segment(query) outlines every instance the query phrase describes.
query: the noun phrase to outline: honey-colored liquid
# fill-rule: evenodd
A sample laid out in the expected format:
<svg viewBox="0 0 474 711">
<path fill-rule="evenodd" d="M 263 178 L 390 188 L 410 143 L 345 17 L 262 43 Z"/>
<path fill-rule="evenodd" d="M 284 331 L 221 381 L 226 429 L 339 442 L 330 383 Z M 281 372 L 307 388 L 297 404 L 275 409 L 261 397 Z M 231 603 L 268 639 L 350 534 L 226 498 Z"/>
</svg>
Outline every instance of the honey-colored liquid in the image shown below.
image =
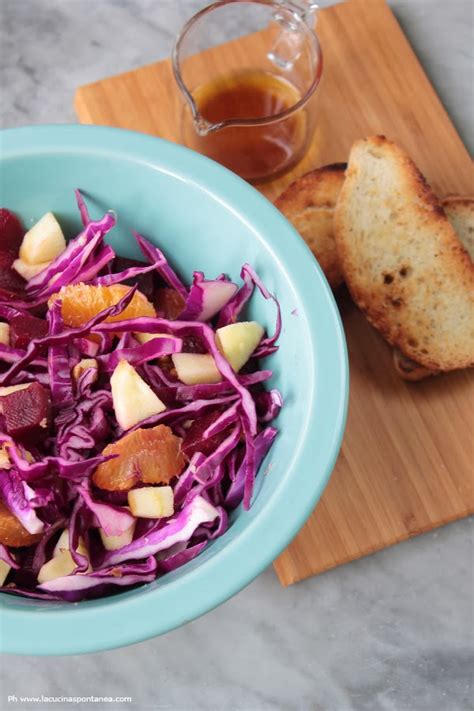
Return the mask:
<svg viewBox="0 0 474 711">
<path fill-rule="evenodd" d="M 257 182 L 268 180 L 286 171 L 302 156 L 306 142 L 306 114 L 301 109 L 285 119 L 280 119 L 270 124 L 230 127 L 223 128 L 202 137 L 188 130 L 187 143 L 235 172 L 248 181 Z M 269 73 L 257 70 L 237 73 L 198 87 L 192 94 L 200 113 L 207 121 L 214 123 L 234 119 L 260 119 L 273 116 L 293 106 L 302 96 L 289 81 Z"/>
</svg>

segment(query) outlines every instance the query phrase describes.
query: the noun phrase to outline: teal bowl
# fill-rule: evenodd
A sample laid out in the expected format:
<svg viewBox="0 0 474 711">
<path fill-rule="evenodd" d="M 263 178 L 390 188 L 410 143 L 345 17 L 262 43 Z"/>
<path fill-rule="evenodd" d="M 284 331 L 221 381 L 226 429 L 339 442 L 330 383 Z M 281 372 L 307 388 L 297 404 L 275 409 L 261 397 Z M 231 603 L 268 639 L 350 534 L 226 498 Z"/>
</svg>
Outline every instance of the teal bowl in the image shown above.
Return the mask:
<svg viewBox="0 0 474 711">
<path fill-rule="evenodd" d="M 19 213 L 27 227 L 47 211 L 53 211 L 71 237 L 81 229 L 73 191 L 78 187 L 87 195 L 93 217 L 109 209 L 115 210 L 119 219 L 110 241 L 121 255 L 138 256 L 130 231 L 135 229 L 160 245 L 187 279 L 195 269 L 213 277 L 224 271 L 237 281 L 242 263 L 253 264 L 269 289 L 277 295 L 282 308 L 283 326 L 279 352 L 266 360 L 274 372 L 273 385 L 281 391 L 286 403 L 276 423 L 280 432 L 261 469 L 251 511 L 236 510 L 228 531 L 188 564 L 154 582 L 109 598 L 72 604 L 37 601 L 1 594 L 0 626 L 3 650 L 12 653 L 45 655 L 87 653 L 130 644 L 170 631 L 214 608 L 241 589 L 270 564 L 300 529 L 324 490 L 334 466 L 341 442 L 347 413 L 348 371 L 346 345 L 339 315 L 331 290 L 306 244 L 272 204 L 241 179 L 215 163 L 187 149 L 156 138 L 112 128 L 77 126 L 42 126 L 6 130 L 1 133 L 1 183 L 0 204 Z M 272 329 L 276 315 L 272 304 L 254 296 L 248 315 Z"/>
</svg>

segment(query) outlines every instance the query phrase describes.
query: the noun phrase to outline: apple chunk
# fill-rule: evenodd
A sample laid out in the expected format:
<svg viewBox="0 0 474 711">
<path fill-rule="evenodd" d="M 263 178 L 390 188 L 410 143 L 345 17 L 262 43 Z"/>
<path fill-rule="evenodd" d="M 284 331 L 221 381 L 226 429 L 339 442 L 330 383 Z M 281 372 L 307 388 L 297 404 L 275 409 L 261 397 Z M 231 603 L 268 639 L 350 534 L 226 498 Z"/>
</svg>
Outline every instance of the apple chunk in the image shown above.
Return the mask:
<svg viewBox="0 0 474 711">
<path fill-rule="evenodd" d="M 165 410 L 166 407 L 149 386 L 139 375 L 133 366 L 124 360 L 118 364 L 113 373 L 110 380 L 114 407 L 116 418 L 120 426 L 125 430 L 130 428 L 142 421 Z"/>
<path fill-rule="evenodd" d="M 140 518 L 148 518 L 152 519 L 171 516 L 174 512 L 174 502 L 173 491 L 170 486 L 152 486 L 137 489 L 133 489 L 128 492 L 128 502 L 133 515 Z"/>
<path fill-rule="evenodd" d="M 4 586 L 3 585 L 11 569 L 10 565 L 4 561 L 0 559 L 0 586 Z"/>
<path fill-rule="evenodd" d="M 0 344 L 8 346 L 10 345 L 10 327 L 8 323 L 2 323 L 4 322 L 0 323 Z"/>
<path fill-rule="evenodd" d="M 264 333 L 263 327 L 257 322 L 252 321 L 250 322 L 237 322 L 217 329 L 216 334 L 216 341 L 219 348 L 234 370 L 238 372 L 248 360 L 260 342 Z"/>
<path fill-rule="evenodd" d="M 68 529 L 64 529 L 62 532 L 60 537 L 57 542 L 53 551 L 53 557 L 57 556 L 64 551 L 69 549 L 69 536 Z M 83 551 L 78 551 L 81 552 Z"/>
<path fill-rule="evenodd" d="M 38 575 L 38 583 L 42 584 L 54 579 L 72 574 L 78 565 L 74 560 L 69 548 L 69 537 L 68 530 L 64 529 L 53 551 L 53 557 L 40 568 Z M 89 555 L 84 543 L 84 541 L 81 536 L 78 543 L 77 552 L 89 559 Z M 90 564 L 86 572 L 91 572 L 92 569 Z"/>
<path fill-rule="evenodd" d="M 53 550 L 53 557 L 40 568 L 38 575 L 38 583 L 42 584 L 54 579 L 72 574 L 77 566 L 70 551 L 69 542 L 69 534 L 67 529 L 64 529 Z M 77 548 L 77 553 L 84 556 L 89 560 L 89 554 L 82 537 L 80 537 Z M 86 572 L 91 572 L 92 569 L 90 563 Z"/>
<path fill-rule="evenodd" d="M 109 551 L 116 550 L 130 543 L 133 539 L 136 523 L 134 520 L 131 525 L 122 533 L 119 535 L 107 535 L 103 529 L 99 527 L 99 532 L 104 548 Z"/>
<path fill-rule="evenodd" d="M 53 551 L 53 558 L 61 554 L 62 552 L 70 550 L 69 543 L 69 534 L 68 529 L 64 529 L 62 532 L 60 537 L 57 542 Z M 79 537 L 77 552 L 82 555 L 88 558 L 89 556 L 83 537 Z"/>
<path fill-rule="evenodd" d="M 11 462 L 8 455 L 8 449 L 5 445 L 0 448 L 0 469 L 11 469 Z"/>
<path fill-rule="evenodd" d="M 21 259 L 16 259 L 13 263 L 13 267 L 16 271 L 21 276 L 27 281 L 28 281 L 45 269 L 50 265 L 50 261 L 43 262 L 36 264 L 30 264 L 26 262 Z"/>
<path fill-rule="evenodd" d="M 72 556 L 69 550 L 63 550 L 41 567 L 38 574 L 38 582 L 41 584 L 57 578 L 69 575 L 76 569 L 77 565 Z"/>
<path fill-rule="evenodd" d="M 168 334 L 163 334 L 155 333 L 157 334 L 146 333 L 142 333 L 138 332 L 133 335 L 139 343 L 143 345 L 157 338 L 164 338 L 168 337 Z"/>
<path fill-rule="evenodd" d="M 191 353 L 177 353 L 172 355 L 172 360 L 178 376 L 179 380 L 187 385 L 215 383 L 222 381 L 222 377 L 217 367 L 213 356 L 209 354 Z"/>
<path fill-rule="evenodd" d="M 82 375 L 85 371 L 90 369 L 94 369 L 95 371 L 94 377 L 92 379 L 93 382 L 96 382 L 98 378 L 98 361 L 94 358 L 84 358 L 79 361 L 72 369 L 72 376 L 75 382 L 77 383 Z"/>
<path fill-rule="evenodd" d="M 66 242 L 60 226 L 54 215 L 49 211 L 25 234 L 20 249 L 19 255 L 21 260 L 31 265 L 38 265 L 55 259 L 66 247 Z"/>
</svg>

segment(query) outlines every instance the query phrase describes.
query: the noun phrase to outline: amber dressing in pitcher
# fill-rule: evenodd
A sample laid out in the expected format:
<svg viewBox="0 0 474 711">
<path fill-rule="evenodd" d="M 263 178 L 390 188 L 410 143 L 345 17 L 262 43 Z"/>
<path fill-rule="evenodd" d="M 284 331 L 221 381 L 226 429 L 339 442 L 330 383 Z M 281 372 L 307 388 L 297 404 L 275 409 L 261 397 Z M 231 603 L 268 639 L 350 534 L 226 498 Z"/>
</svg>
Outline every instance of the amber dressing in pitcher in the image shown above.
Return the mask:
<svg viewBox="0 0 474 711">
<path fill-rule="evenodd" d="M 306 115 L 304 110 L 299 110 L 285 118 L 276 118 L 274 122 L 262 125 L 246 125 L 225 127 L 212 132 L 205 136 L 189 135 L 193 127 L 188 127 L 188 145 L 216 160 L 249 181 L 258 182 L 273 178 L 289 169 L 301 156 L 304 151 L 306 142 Z M 213 124 L 227 120 L 250 119 L 256 120 L 274 116 L 295 105 L 302 98 L 297 89 L 287 80 L 264 71 L 246 71 L 224 77 L 199 87 L 191 93 L 202 118 Z"/>
</svg>

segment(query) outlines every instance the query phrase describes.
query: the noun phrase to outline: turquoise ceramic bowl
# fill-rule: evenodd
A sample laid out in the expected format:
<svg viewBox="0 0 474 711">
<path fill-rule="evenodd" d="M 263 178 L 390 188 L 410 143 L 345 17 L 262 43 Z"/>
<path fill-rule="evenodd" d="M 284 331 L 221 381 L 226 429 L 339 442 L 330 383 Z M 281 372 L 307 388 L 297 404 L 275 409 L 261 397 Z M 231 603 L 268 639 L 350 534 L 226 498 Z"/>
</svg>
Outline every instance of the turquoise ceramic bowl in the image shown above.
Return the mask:
<svg viewBox="0 0 474 711">
<path fill-rule="evenodd" d="M 134 228 L 161 246 L 184 276 L 197 269 L 212 277 L 224 271 L 237 281 L 242 263 L 249 261 L 280 300 L 283 322 L 280 351 L 266 362 L 274 371 L 273 385 L 281 390 L 286 403 L 277 421 L 280 434 L 262 467 L 251 512 L 237 511 L 229 530 L 193 561 L 178 570 L 146 586 L 108 598 L 74 604 L 37 602 L 3 594 L 0 618 L 3 651 L 28 654 L 77 654 L 131 644 L 166 632 L 205 613 L 229 598 L 259 574 L 284 548 L 301 527 L 324 490 L 338 454 L 346 419 L 348 382 L 346 346 L 338 311 L 329 286 L 306 245 L 279 212 L 253 188 L 219 165 L 191 151 L 160 139 L 115 129 L 79 126 L 49 126 L 6 130 L 1 135 L 1 204 L 20 214 L 27 226 L 51 209 L 72 236 L 80 227 L 73 191 L 77 186 L 88 194 L 94 217 L 112 207 L 118 214 L 118 226 L 111 240 L 119 252 L 130 257 L 137 254 L 129 231 Z M 255 296 L 249 315 L 272 329 L 275 315 L 273 305 Z"/>
</svg>

